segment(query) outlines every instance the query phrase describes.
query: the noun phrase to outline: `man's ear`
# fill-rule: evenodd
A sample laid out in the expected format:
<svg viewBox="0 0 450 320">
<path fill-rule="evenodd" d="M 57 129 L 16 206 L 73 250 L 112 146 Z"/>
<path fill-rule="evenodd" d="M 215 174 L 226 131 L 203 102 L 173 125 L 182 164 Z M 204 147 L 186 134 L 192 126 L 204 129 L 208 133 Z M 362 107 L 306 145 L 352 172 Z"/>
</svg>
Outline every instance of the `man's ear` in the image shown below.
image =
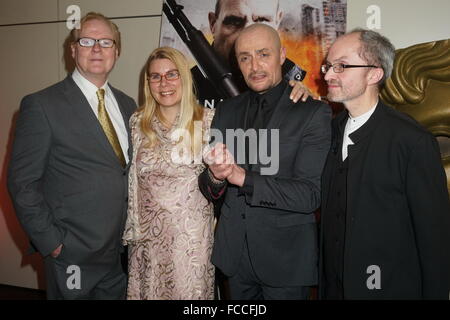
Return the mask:
<svg viewBox="0 0 450 320">
<path fill-rule="evenodd" d="M 371 69 L 368 74 L 368 83 L 369 85 L 374 84 L 378 84 L 382 79 L 384 75 L 384 71 L 381 67 L 379 68 L 371 68 Z"/>
<path fill-rule="evenodd" d="M 285 47 L 281 47 L 280 50 L 280 65 L 283 65 L 286 59 L 286 49 Z"/>
<path fill-rule="evenodd" d="M 283 15 L 283 11 L 280 10 L 277 15 L 278 20 L 276 21 L 277 25 L 278 27 L 281 21 L 282 21 Z"/>
<path fill-rule="evenodd" d="M 217 20 L 216 14 L 213 12 L 209 12 L 208 14 L 208 18 L 211 32 L 213 33 L 211 34 L 214 34 L 215 28 L 215 24 Z"/>
<path fill-rule="evenodd" d="M 71 51 L 71 55 L 74 60 L 75 60 L 76 52 L 75 54 L 76 48 L 76 43 L 71 43 L 70 45 Z"/>
</svg>

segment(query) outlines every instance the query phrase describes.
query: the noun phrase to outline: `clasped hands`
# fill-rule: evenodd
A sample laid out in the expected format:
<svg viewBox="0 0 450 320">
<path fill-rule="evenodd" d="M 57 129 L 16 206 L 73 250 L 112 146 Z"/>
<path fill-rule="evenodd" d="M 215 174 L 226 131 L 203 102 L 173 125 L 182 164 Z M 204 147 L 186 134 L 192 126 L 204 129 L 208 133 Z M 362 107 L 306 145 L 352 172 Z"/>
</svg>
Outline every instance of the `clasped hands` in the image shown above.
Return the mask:
<svg viewBox="0 0 450 320">
<path fill-rule="evenodd" d="M 204 156 L 204 161 L 209 167 L 209 169 L 215 179 L 219 181 L 224 181 L 226 180 L 230 183 L 241 187 L 244 185 L 245 175 L 246 174 L 244 169 L 236 164 L 232 155 L 227 148 L 223 143 L 217 143 L 214 147 L 209 150 Z"/>
</svg>

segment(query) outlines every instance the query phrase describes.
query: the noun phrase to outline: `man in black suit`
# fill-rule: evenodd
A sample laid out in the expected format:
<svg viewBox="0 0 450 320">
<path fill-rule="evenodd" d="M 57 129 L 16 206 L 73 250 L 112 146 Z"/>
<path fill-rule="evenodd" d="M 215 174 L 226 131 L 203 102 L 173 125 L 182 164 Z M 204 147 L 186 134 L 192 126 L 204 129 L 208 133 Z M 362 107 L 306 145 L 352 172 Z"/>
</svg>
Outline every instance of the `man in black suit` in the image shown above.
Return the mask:
<svg viewBox="0 0 450 320">
<path fill-rule="evenodd" d="M 317 235 L 314 211 L 320 205 L 320 177 L 331 138 L 331 109 L 322 102 L 310 99 L 295 103 L 289 99 L 290 88 L 282 77 L 281 66 L 285 59 L 285 49 L 281 47 L 280 39 L 275 29 L 263 24 L 254 24 L 243 30 L 236 41 L 236 56 L 243 75 L 251 91 L 225 101 L 218 105 L 213 121 L 211 133 L 218 143 L 223 135 L 226 146 L 219 142 L 204 159 L 210 166 L 199 176 L 200 186 L 205 195 L 213 200 L 225 197 L 215 236 L 212 260 L 229 278 L 230 294 L 232 299 L 307 299 L 310 286 L 317 283 Z"/>
<path fill-rule="evenodd" d="M 108 84 L 107 79 L 120 53 L 120 34 L 116 25 L 100 14 L 88 13 L 81 21 L 81 29 L 72 29 L 72 56 L 75 60 L 76 70 L 62 81 L 39 92 L 26 96 L 22 101 L 16 129 L 12 155 L 8 175 L 8 185 L 18 217 L 31 241 L 33 248 L 41 253 L 45 260 L 47 284 L 47 298 L 52 299 L 124 299 L 126 289 L 126 277 L 121 266 L 120 255 L 122 250 L 121 239 L 126 214 L 127 200 L 127 164 L 129 157 L 128 121 L 136 106 L 134 100 Z"/>
<path fill-rule="evenodd" d="M 331 101 L 342 102 L 346 109 L 333 120 L 333 131 L 332 146 L 324 169 L 322 183 L 320 284 L 320 296 L 325 299 L 448 299 L 450 286 L 450 207 L 445 175 L 440 159 L 440 153 L 436 139 L 413 119 L 391 108 L 379 100 L 379 89 L 391 74 L 395 53 L 394 48 L 388 39 L 376 32 L 360 29 L 338 38 L 329 50 L 326 63 L 322 68 L 328 85 L 328 96 Z"/>
</svg>

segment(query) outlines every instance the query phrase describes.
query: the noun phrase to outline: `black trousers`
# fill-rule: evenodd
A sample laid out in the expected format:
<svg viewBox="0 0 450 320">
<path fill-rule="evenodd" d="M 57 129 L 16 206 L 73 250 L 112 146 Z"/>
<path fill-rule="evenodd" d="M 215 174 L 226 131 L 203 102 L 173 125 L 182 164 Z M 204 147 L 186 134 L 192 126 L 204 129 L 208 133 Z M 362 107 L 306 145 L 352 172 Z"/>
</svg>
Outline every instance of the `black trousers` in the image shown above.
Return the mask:
<svg viewBox="0 0 450 320">
<path fill-rule="evenodd" d="M 254 270 L 249 254 L 247 240 L 246 240 L 240 264 L 237 273 L 228 279 L 229 283 L 230 297 L 233 300 L 307 300 L 310 293 L 310 287 L 304 286 L 278 287 L 274 287 L 266 285 L 259 279 Z"/>
</svg>

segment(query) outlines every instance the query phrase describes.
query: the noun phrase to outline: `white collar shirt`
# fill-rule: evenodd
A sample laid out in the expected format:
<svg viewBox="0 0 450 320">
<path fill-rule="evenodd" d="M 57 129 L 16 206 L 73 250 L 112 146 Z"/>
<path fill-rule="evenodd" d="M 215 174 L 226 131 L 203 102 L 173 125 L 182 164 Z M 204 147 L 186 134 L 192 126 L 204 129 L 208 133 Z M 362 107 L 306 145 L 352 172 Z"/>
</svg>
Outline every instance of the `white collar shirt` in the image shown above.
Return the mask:
<svg viewBox="0 0 450 320">
<path fill-rule="evenodd" d="M 101 88 L 105 90 L 105 107 L 113 125 L 118 137 L 121 148 L 127 163 L 129 162 L 128 151 L 129 144 L 128 143 L 128 135 L 122 114 L 116 99 L 111 89 L 106 81 Z M 98 118 L 98 98 L 96 93 L 99 88 L 81 75 L 81 74 L 76 67 L 72 75 L 73 79 L 84 95 L 96 117 Z"/>
<path fill-rule="evenodd" d="M 342 159 L 344 162 L 348 155 L 348 146 L 354 144 L 352 140 L 350 139 L 349 135 L 357 130 L 367 122 L 375 110 L 378 103 L 378 101 L 370 110 L 363 114 L 357 117 L 353 117 L 349 115 L 346 124 L 343 137 L 342 150 Z"/>
</svg>

